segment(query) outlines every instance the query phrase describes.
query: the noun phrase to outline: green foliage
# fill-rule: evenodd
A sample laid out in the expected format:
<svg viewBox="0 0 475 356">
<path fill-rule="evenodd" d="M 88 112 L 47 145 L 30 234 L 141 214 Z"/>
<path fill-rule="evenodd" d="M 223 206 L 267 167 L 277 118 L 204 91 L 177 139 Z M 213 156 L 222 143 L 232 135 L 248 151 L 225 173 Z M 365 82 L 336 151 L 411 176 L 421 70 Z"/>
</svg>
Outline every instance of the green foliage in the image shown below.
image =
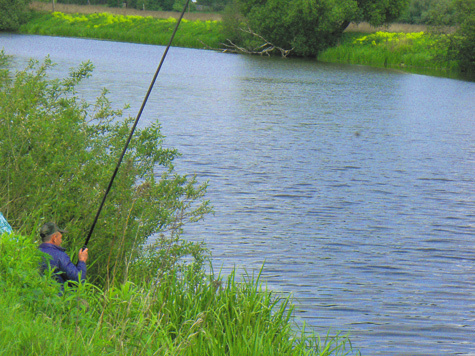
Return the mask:
<svg viewBox="0 0 475 356">
<path fill-rule="evenodd" d="M 259 277 L 244 276 L 241 282 L 237 282 L 233 273 L 225 280 L 198 272 L 191 267 L 180 270 L 172 269 L 158 281 L 137 283 L 126 280 L 122 284 L 103 289 L 86 283 L 65 287 L 64 295 L 58 296 L 58 287 L 52 278 L 38 276 L 38 265 L 42 259 L 31 238 L 14 234 L 0 236 L 0 289 L 2 293 L 0 300 L 0 355 L 52 355 L 56 354 L 81 355 L 131 355 L 216 356 L 229 355 L 252 356 L 262 355 L 269 356 L 315 356 L 348 355 L 352 350 L 347 337 L 327 335 L 323 340 L 292 323 L 292 305 L 289 297 L 282 297 L 262 287 Z"/>
<path fill-rule="evenodd" d="M 197 0 L 196 3 L 197 5 L 201 5 L 213 11 L 218 11 L 220 12 L 224 10 L 227 5 L 231 4 L 232 0 Z"/>
<path fill-rule="evenodd" d="M 63 79 L 47 79 L 47 72 L 53 65 L 49 57 L 43 63 L 31 61 L 26 69 L 13 74 L 4 68 L 0 85 L 0 158 L 2 165 L 0 172 L 0 208 L 14 230 L 36 233 L 43 222 L 54 221 L 69 231 L 63 242 L 73 260 L 84 241 L 129 133 L 133 117 L 122 118 L 122 110 L 113 110 L 104 90 L 93 105 L 79 98 L 75 88 L 84 79 L 91 75 L 93 64 L 86 62 Z M 177 260 L 193 251 L 204 251 L 199 247 L 177 248 L 182 225 L 187 222 L 199 220 L 211 210 L 207 201 L 203 200 L 207 184 L 198 185 L 193 177 L 179 175 L 174 172 L 173 161 L 178 154 L 177 150 L 164 148 L 159 124 L 155 123 L 145 128 L 137 129 L 117 175 L 89 246 L 91 262 L 88 267 L 89 280 L 103 283 L 126 274 L 130 265 L 140 257 L 140 253 L 151 236 L 161 236 L 161 247 L 167 250 L 167 258 Z"/>
<path fill-rule="evenodd" d="M 475 72 L 475 0 L 443 0 L 433 1 L 413 0 L 406 14 L 401 18 L 414 23 L 424 23 L 430 25 L 430 33 L 410 34 L 394 34 L 380 32 L 369 35 L 346 33 L 336 47 L 328 49 L 319 55 L 319 60 L 331 62 L 342 62 L 399 68 L 433 69 L 456 72 L 466 72 L 470 78 Z M 442 29 L 455 24 L 457 29 L 455 33 L 446 33 Z"/>
<path fill-rule="evenodd" d="M 167 45 L 177 20 L 173 18 L 165 19 L 157 19 L 150 17 L 114 15 L 106 13 L 82 14 L 67 14 L 57 12 L 53 13 L 38 14 L 19 30 L 24 33 L 47 35 L 79 37 L 94 38 L 130 42 L 163 45 Z M 174 46 L 195 48 L 212 47 L 219 47 L 224 38 L 221 32 L 221 23 L 216 21 L 190 21 L 183 19 L 177 32 L 173 44 Z"/>
<path fill-rule="evenodd" d="M 298 56 L 315 57 L 319 52 L 328 47 L 334 45 L 341 36 L 345 28 L 353 21 L 366 21 L 375 26 L 387 23 L 398 17 L 401 11 L 406 4 L 406 0 L 392 0 L 383 2 L 375 0 L 347 0 L 343 1 L 337 0 L 296 0 L 292 1 L 278 0 L 237 0 L 237 11 L 245 18 L 236 25 L 236 20 L 229 16 L 224 21 L 231 21 L 232 25 L 226 27 L 234 27 L 234 35 L 232 39 L 239 45 L 250 49 L 260 41 L 255 35 L 242 36 L 242 27 L 249 27 L 253 33 L 257 34 L 276 46 L 286 49 L 293 49 L 292 53 Z"/>
<path fill-rule="evenodd" d="M 417 0 L 414 0 L 412 6 L 419 4 L 419 9 L 421 13 L 419 22 L 430 25 L 432 32 L 440 33 L 440 37 L 435 47 L 446 49 L 446 51 L 444 55 L 447 59 L 458 62 L 461 71 L 465 72 L 472 76 L 475 72 L 475 0 L 440 0 L 433 2 L 427 2 L 421 3 Z M 455 33 L 449 33 L 444 35 L 443 29 L 448 26 L 453 26 Z M 407 18 L 403 16 L 403 21 Z M 409 22 L 413 19 L 409 17 Z"/>
<path fill-rule="evenodd" d="M 176 11 L 181 12 L 185 4 L 185 0 L 126 0 L 89 0 L 90 4 L 106 4 L 111 7 L 122 7 L 125 2 L 128 8 L 132 8 L 156 11 Z M 222 11 L 231 0 L 198 0 L 193 2 L 190 1 L 187 11 Z M 71 4 L 84 4 L 88 3 L 88 0 L 59 0 L 61 2 Z"/>
<path fill-rule="evenodd" d="M 453 5 L 455 1 L 451 0 L 411 0 L 409 4 L 398 20 L 399 22 L 414 24 L 422 24 L 438 26 L 452 26 L 456 24 L 455 9 Z"/>
<path fill-rule="evenodd" d="M 390 23 L 399 18 L 402 12 L 404 11 L 408 4 L 409 0 L 388 0 L 384 1 L 378 0 L 357 0 L 359 11 L 359 16 L 358 20 L 367 22 L 373 26 L 379 26 Z"/>
<path fill-rule="evenodd" d="M 447 48 L 442 47 L 440 43 L 441 36 L 422 32 L 416 33 L 399 33 L 378 32 L 370 34 L 350 33 L 345 33 L 341 42 L 337 47 L 329 48 L 318 56 L 319 61 L 370 65 L 379 67 L 413 69 L 422 69 L 457 70 L 457 61 L 447 59 Z"/>
<path fill-rule="evenodd" d="M 172 8 L 174 11 L 181 12 L 185 6 L 186 0 L 175 0 L 175 1 Z"/>
<path fill-rule="evenodd" d="M 41 258 L 41 253 L 31 241 L 31 237 L 14 234 L 9 235 L 5 233 L 0 235 L 0 290 L 2 294 L 6 291 L 15 291 L 16 299 L 23 304 L 29 306 L 34 305 L 38 305 L 45 309 L 56 308 L 51 302 L 50 297 L 58 294 L 59 290 L 58 284 L 49 276 L 45 278 L 40 278 L 39 271 L 39 265 Z"/>
<path fill-rule="evenodd" d="M 0 31 L 15 31 L 19 28 L 21 24 L 25 23 L 28 19 L 28 6 L 31 0 L 0 0 Z"/>
<path fill-rule="evenodd" d="M 457 18 L 459 26 L 458 30 L 452 38 L 451 46 L 454 53 L 454 57 L 460 62 L 460 66 L 463 71 L 471 74 L 475 74 L 475 0 L 455 0 L 454 4 L 456 8 Z"/>
</svg>

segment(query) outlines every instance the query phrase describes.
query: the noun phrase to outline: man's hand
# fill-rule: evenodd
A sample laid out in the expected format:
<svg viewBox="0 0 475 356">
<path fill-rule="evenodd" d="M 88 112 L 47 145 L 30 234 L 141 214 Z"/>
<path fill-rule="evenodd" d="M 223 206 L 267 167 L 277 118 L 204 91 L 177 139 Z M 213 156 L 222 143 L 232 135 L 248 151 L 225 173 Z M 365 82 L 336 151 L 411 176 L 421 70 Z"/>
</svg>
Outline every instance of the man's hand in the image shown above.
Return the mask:
<svg viewBox="0 0 475 356">
<path fill-rule="evenodd" d="M 86 248 L 84 249 L 80 249 L 79 252 L 79 261 L 81 261 L 86 262 L 88 258 L 88 249 Z"/>
</svg>

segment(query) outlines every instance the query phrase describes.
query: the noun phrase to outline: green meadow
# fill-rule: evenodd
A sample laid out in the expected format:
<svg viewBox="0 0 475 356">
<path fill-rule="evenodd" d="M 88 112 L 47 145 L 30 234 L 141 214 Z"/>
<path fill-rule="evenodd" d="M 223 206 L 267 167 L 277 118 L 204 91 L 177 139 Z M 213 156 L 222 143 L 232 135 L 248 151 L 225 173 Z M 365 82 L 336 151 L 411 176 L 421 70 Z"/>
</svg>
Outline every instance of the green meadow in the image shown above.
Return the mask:
<svg viewBox="0 0 475 356">
<path fill-rule="evenodd" d="M 21 33 L 71 37 L 79 37 L 147 44 L 164 45 L 168 44 L 172 32 L 176 25 L 177 20 L 173 18 L 165 19 L 159 19 L 151 17 L 117 15 L 106 13 L 80 14 L 66 14 L 59 12 L 51 13 L 35 13 L 31 20 L 20 28 Z M 199 20 L 191 21 L 183 19 L 172 44 L 179 47 L 200 48 L 210 47 L 218 48 L 225 39 L 222 33 L 222 23 L 217 21 L 203 21 Z"/>
<path fill-rule="evenodd" d="M 366 33 L 346 32 L 338 45 L 327 49 L 318 56 L 318 60 L 324 62 L 343 63 L 374 66 L 376 67 L 395 68 L 406 70 L 423 69 L 428 69 L 444 71 L 453 71 L 458 69 L 458 65 L 457 61 L 448 59 L 446 54 L 448 50 L 445 40 L 445 35 L 437 35 L 425 32 L 405 33 L 401 32 L 397 33 L 385 32 Z"/>
</svg>

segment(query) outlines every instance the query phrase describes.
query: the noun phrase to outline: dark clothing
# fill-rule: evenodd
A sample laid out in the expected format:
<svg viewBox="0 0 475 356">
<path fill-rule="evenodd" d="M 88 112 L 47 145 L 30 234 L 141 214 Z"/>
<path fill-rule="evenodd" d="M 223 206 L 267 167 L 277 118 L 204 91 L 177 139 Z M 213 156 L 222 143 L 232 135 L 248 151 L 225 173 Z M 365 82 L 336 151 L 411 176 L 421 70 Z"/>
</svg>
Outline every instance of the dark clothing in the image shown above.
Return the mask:
<svg viewBox="0 0 475 356">
<path fill-rule="evenodd" d="M 69 280 L 79 282 L 79 275 L 81 271 L 81 281 L 85 281 L 86 277 L 86 266 L 85 262 L 81 261 L 74 265 L 67 254 L 66 254 L 64 249 L 55 245 L 51 243 L 43 243 L 38 247 L 41 251 L 50 255 L 51 257 L 49 261 L 50 265 L 55 271 L 55 279 L 62 284 Z M 41 266 L 41 273 L 48 267 L 46 259 Z"/>
</svg>

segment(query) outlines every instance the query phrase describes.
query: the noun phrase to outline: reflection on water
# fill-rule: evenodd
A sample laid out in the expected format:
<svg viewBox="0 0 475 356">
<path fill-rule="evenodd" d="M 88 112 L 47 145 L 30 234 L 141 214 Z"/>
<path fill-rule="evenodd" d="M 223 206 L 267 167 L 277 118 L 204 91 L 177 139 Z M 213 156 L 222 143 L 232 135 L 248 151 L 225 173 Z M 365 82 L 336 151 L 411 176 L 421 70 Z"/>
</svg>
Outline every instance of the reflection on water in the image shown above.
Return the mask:
<svg viewBox="0 0 475 356">
<path fill-rule="evenodd" d="M 209 180 L 209 197 L 217 213 L 186 229 L 187 238 L 205 241 L 213 251 L 215 267 L 259 269 L 265 261 L 264 275 L 270 289 L 294 293 L 298 317 L 324 335 L 329 328 L 351 333 L 352 343 L 366 355 L 445 355 L 474 353 L 475 315 L 475 229 L 475 83 L 354 66 L 327 65 L 301 60 L 257 58 L 186 49 L 172 48 L 143 115 L 143 124 L 159 119 L 168 144 L 184 154 L 175 164 L 180 172 L 196 173 L 200 181 Z M 0 35 L 0 46 L 19 60 L 31 56 L 42 58 L 48 53 L 58 63 L 57 74 L 89 58 L 96 66 L 94 77 L 81 89 L 85 96 L 96 97 L 104 86 L 111 91 L 111 99 L 121 107 L 126 101 L 132 105 L 131 115 L 135 117 L 164 47 L 34 36 Z"/>
</svg>

